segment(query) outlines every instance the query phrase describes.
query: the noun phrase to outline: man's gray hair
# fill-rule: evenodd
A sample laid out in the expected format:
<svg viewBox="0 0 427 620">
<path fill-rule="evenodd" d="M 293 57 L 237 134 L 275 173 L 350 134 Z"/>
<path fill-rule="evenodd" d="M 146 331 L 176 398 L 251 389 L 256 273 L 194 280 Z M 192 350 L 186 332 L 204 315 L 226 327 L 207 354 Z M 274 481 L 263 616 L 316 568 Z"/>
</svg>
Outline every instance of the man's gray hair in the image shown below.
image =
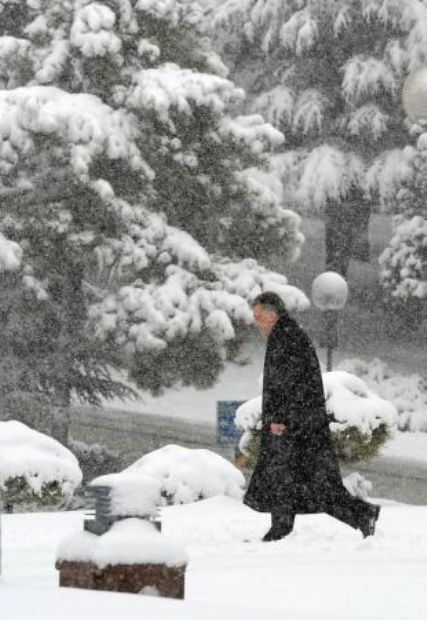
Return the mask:
<svg viewBox="0 0 427 620">
<path fill-rule="evenodd" d="M 287 310 L 285 304 L 280 296 L 276 293 L 267 291 L 262 293 L 258 295 L 253 299 L 251 303 L 251 307 L 253 308 L 258 305 L 262 305 L 266 309 L 275 312 L 278 316 L 282 316 L 287 315 Z"/>
</svg>

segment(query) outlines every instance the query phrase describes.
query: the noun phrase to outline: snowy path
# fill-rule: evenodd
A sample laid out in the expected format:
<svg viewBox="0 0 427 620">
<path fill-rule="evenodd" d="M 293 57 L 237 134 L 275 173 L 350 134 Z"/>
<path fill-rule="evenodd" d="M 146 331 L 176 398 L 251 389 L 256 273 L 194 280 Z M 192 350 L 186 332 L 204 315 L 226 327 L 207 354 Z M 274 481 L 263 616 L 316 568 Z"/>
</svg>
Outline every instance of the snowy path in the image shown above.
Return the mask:
<svg viewBox="0 0 427 620">
<path fill-rule="evenodd" d="M 69 531 L 82 528 L 82 513 L 50 513 L 30 515 L 8 515 L 2 518 L 4 582 L 0 587 L 3 620 L 56 620 L 110 618 L 129 620 L 138 618 L 170 620 L 181 619 L 253 620 L 262 618 L 290 620 L 424 620 L 427 616 L 427 507 L 402 506 L 385 501 L 376 538 L 364 540 L 357 533 L 325 515 L 298 516 L 295 532 L 286 540 L 266 545 L 257 541 L 268 526 L 268 516 L 255 513 L 234 500 L 218 497 L 195 504 L 170 508 L 164 511 L 164 532 L 185 544 L 190 556 L 186 585 L 186 601 L 182 603 L 131 596 L 68 591 L 58 591 L 54 561 L 56 545 Z M 248 543 L 243 542 L 246 537 L 255 541 Z"/>
</svg>

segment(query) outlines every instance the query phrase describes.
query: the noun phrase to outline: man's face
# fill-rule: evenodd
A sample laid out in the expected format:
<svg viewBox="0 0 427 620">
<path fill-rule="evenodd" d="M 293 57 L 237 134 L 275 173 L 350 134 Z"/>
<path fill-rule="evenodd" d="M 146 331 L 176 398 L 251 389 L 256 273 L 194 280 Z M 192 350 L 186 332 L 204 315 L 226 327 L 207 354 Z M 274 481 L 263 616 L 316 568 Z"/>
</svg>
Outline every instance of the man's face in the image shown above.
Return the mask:
<svg viewBox="0 0 427 620">
<path fill-rule="evenodd" d="M 253 309 L 253 315 L 255 323 L 258 329 L 263 336 L 267 338 L 278 320 L 278 315 L 272 310 L 267 309 L 261 304 L 257 304 Z"/>
</svg>

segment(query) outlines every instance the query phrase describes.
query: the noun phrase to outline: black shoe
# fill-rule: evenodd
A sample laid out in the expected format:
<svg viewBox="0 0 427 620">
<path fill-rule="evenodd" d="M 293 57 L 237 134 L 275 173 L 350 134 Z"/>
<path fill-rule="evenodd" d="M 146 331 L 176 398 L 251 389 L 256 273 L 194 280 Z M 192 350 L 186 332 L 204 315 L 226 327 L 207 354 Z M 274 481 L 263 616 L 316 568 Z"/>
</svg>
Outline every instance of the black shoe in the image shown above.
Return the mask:
<svg viewBox="0 0 427 620">
<path fill-rule="evenodd" d="M 379 517 L 381 506 L 374 506 L 372 513 L 368 516 L 364 518 L 363 522 L 359 525 L 359 529 L 362 533 L 363 537 L 366 538 L 375 534 L 376 524 Z"/>
<path fill-rule="evenodd" d="M 262 541 L 264 542 L 268 542 L 277 541 L 286 537 L 289 533 L 288 531 L 284 532 L 276 531 L 272 528 L 263 536 Z"/>
</svg>

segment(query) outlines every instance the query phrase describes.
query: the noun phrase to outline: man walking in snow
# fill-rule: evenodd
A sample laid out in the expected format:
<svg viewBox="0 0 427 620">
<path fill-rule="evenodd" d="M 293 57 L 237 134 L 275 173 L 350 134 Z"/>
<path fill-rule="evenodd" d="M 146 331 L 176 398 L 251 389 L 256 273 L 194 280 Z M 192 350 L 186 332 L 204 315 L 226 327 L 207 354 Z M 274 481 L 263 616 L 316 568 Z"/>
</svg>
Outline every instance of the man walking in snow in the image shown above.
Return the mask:
<svg viewBox="0 0 427 620">
<path fill-rule="evenodd" d="M 261 512 L 272 512 L 272 526 L 262 539 L 267 542 L 281 539 L 292 531 L 296 514 L 324 512 L 361 531 L 364 537 L 374 534 L 380 507 L 353 497 L 343 485 L 337 458 L 332 445 L 323 389 L 321 372 L 314 347 L 307 335 L 288 314 L 281 298 L 276 293 L 264 292 L 253 301 L 253 316 L 258 329 L 267 340 L 263 382 L 262 407 L 262 423 L 260 453 L 244 501 L 250 507 Z"/>
</svg>

